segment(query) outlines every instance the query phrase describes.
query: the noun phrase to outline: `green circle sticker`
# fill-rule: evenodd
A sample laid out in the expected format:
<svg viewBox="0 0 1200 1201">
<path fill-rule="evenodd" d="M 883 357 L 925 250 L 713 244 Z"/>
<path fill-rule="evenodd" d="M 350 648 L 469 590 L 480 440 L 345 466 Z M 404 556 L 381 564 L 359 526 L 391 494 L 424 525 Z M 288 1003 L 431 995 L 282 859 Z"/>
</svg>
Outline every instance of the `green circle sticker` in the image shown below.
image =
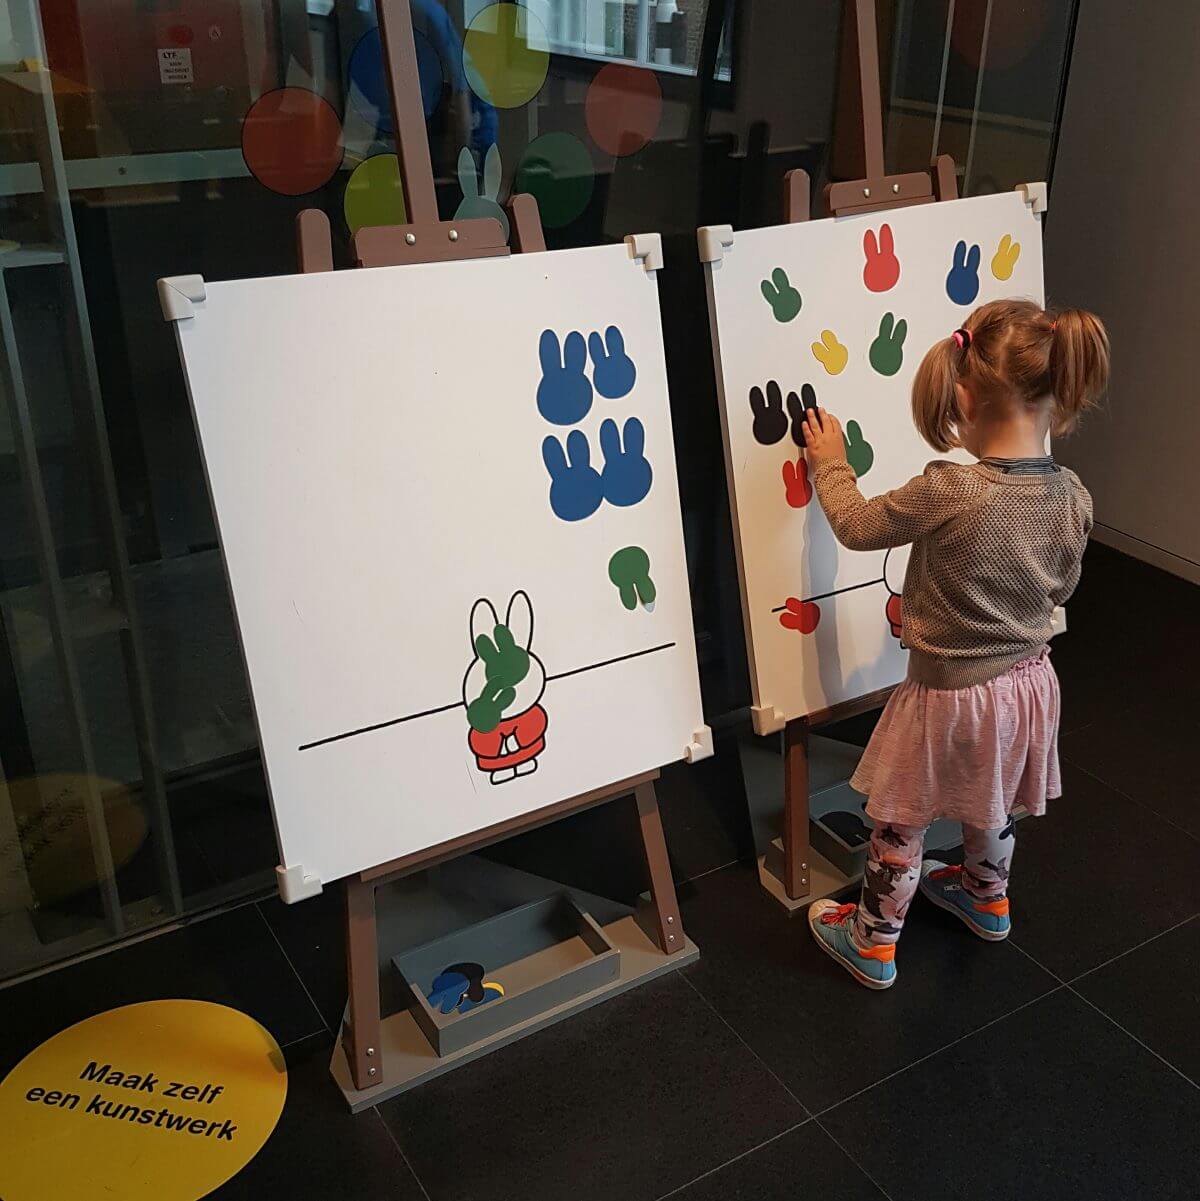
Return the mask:
<svg viewBox="0 0 1200 1201">
<path fill-rule="evenodd" d="M 568 225 L 582 214 L 591 199 L 594 185 L 594 168 L 589 151 L 579 139 L 568 133 L 555 132 L 542 135 L 528 145 L 518 167 L 514 191 L 530 193 L 537 200 L 543 224 L 551 228 L 560 228 Z"/>
<path fill-rule="evenodd" d="M 525 105 L 538 94 L 545 80 L 549 63 L 549 44 L 546 32 L 539 19 L 525 7 L 511 3 L 495 3 L 481 10 L 470 23 L 464 39 L 463 65 L 470 87 L 482 100 L 498 108 L 510 109 Z"/>
</svg>

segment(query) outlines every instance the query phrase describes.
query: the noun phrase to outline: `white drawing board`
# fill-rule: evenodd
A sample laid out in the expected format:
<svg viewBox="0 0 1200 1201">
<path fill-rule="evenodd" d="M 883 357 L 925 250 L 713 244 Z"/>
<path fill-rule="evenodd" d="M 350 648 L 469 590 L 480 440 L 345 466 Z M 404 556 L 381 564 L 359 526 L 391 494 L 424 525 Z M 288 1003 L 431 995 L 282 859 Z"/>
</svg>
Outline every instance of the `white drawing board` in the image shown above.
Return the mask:
<svg viewBox="0 0 1200 1201">
<path fill-rule="evenodd" d="M 929 346 L 952 333 L 977 305 L 1015 295 L 1043 303 L 1041 221 L 1021 192 L 740 232 L 702 231 L 702 242 L 724 247 L 706 269 L 756 722 L 761 732 L 900 682 L 906 671 L 900 599 L 908 549 L 858 554 L 839 547 L 810 486 L 792 415 L 807 394 L 844 421 L 864 495 L 882 494 L 920 473 L 935 454 L 918 436 L 910 414 L 911 379 Z"/>
<path fill-rule="evenodd" d="M 285 896 L 297 893 L 679 760 L 712 753 L 701 710 L 655 274 L 622 245 L 494 259 L 212 283 L 176 327 L 248 669 L 280 846 Z"/>
</svg>

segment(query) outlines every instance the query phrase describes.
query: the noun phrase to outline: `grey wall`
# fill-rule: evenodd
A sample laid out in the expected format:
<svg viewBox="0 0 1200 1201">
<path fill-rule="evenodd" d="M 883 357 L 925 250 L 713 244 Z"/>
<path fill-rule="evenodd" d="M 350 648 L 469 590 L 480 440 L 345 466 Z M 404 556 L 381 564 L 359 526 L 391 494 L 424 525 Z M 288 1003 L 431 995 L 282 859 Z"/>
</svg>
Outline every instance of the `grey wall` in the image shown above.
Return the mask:
<svg viewBox="0 0 1200 1201">
<path fill-rule="evenodd" d="M 1200 168 L 1200 7 L 1195 0 L 1160 0 L 1136 7 L 1125 0 L 1084 0 L 1081 6 L 1046 228 L 1046 284 L 1051 302 L 1094 309 L 1107 324 L 1113 347 L 1113 378 L 1105 412 L 1092 416 L 1083 432 L 1055 448 L 1060 458 L 1078 470 L 1095 497 L 1099 539 L 1200 582 Z"/>
</svg>

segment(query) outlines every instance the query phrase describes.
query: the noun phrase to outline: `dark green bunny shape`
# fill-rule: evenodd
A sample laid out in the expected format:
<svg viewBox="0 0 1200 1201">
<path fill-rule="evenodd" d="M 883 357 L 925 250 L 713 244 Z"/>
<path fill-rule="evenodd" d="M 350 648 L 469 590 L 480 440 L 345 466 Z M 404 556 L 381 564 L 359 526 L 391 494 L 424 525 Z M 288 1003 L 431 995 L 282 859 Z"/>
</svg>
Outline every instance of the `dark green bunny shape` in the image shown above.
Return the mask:
<svg viewBox="0 0 1200 1201">
<path fill-rule="evenodd" d="M 489 733 L 499 725 L 504 710 L 515 701 L 515 687 L 525 679 L 530 669 L 530 656 L 516 641 L 509 628 L 497 623 L 493 632 L 494 640 L 480 634 L 475 643 L 476 652 L 485 665 L 485 685 L 480 695 L 466 707 L 469 724 L 480 733 Z"/>
<path fill-rule="evenodd" d="M 784 323 L 791 321 L 798 315 L 802 307 L 802 298 L 797 289 L 792 286 L 785 270 L 777 267 L 772 273 L 771 280 L 762 280 L 761 285 L 761 292 L 770 306 L 777 321 Z"/>
</svg>

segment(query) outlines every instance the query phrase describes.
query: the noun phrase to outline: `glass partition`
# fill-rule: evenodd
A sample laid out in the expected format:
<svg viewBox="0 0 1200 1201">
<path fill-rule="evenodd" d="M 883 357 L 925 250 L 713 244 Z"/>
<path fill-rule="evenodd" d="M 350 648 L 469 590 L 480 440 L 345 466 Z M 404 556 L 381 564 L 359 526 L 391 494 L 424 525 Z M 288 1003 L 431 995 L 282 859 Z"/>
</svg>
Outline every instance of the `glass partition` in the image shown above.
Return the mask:
<svg viewBox="0 0 1200 1201">
<path fill-rule="evenodd" d="M 191 271 L 215 279 L 295 272 L 294 218 L 312 206 L 330 215 L 338 265 L 345 267 L 354 230 L 404 220 L 374 5 L 367 0 L 0 0 L 0 876 L 0 981 L 271 886 L 276 853 L 254 721 L 173 335 L 158 309 L 156 278 Z M 529 0 L 411 0 L 422 96 L 441 214 L 497 215 L 515 189 L 536 196 L 551 248 L 594 244 L 653 229 L 662 232 L 668 263 L 660 282 L 697 636 L 709 719 L 733 716 L 749 701 L 703 287 L 695 246 L 696 225 L 728 222 L 739 228 L 780 219 L 783 172 L 803 166 L 820 192 L 853 129 L 836 121 L 842 7 L 831 0 Z M 879 3 L 889 167 L 919 170 L 936 150 L 955 154 L 965 194 L 1048 176 L 1075 5 L 1062 0 L 1020 5 L 964 0 Z M 487 321 L 487 312 L 446 313 L 446 320 Z"/>
</svg>

